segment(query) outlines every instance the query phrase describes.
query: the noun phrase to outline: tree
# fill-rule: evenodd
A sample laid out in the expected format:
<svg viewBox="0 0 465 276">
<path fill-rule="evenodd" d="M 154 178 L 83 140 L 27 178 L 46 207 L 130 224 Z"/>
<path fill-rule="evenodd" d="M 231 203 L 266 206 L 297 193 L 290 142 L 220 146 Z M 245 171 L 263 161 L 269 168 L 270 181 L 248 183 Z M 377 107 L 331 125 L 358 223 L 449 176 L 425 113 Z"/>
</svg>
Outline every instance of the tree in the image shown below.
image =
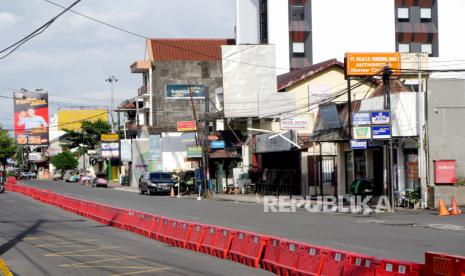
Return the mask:
<svg viewBox="0 0 465 276">
<path fill-rule="evenodd" d="M 15 140 L 7 133 L 9 132 L 0 128 L 0 163 L 2 163 L 4 168 L 4 173 L 6 169 L 7 159 L 8 159 L 12 157 L 16 154 L 16 150 L 17 146 Z"/>
<path fill-rule="evenodd" d="M 111 130 L 110 124 L 100 119 L 94 122 L 90 121 L 83 121 L 81 125 L 81 130 L 79 131 L 70 130 L 64 129 L 68 133 L 64 136 L 66 140 L 70 141 L 69 147 L 70 149 L 77 148 L 81 154 L 87 150 L 85 149 L 94 149 L 97 144 L 99 143 L 101 134 L 109 133 Z"/>
<path fill-rule="evenodd" d="M 52 157 L 51 161 L 52 165 L 63 172 L 66 170 L 70 170 L 75 169 L 78 165 L 78 161 L 74 155 L 70 152 L 69 151 L 65 151 L 63 152 L 58 154 Z"/>
</svg>

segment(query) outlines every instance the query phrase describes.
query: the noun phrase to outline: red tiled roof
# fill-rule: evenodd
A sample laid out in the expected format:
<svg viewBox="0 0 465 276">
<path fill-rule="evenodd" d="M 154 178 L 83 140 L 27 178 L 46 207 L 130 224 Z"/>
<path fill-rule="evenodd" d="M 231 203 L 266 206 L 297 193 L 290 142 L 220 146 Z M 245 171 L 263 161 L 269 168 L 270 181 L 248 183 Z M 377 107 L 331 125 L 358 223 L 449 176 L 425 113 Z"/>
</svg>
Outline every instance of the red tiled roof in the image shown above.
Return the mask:
<svg viewBox="0 0 465 276">
<path fill-rule="evenodd" d="M 335 59 L 331 59 L 326 61 L 319 63 L 300 69 L 292 71 L 288 73 L 277 76 L 278 87 L 278 91 L 281 91 L 286 88 L 306 78 L 316 74 L 333 66 L 337 66 L 342 69 L 344 69 L 344 63 L 340 62 Z"/>
<path fill-rule="evenodd" d="M 236 43 L 233 39 L 151 39 L 150 43 L 154 61 L 210 61 L 221 60 L 221 45 L 231 45 Z"/>
</svg>

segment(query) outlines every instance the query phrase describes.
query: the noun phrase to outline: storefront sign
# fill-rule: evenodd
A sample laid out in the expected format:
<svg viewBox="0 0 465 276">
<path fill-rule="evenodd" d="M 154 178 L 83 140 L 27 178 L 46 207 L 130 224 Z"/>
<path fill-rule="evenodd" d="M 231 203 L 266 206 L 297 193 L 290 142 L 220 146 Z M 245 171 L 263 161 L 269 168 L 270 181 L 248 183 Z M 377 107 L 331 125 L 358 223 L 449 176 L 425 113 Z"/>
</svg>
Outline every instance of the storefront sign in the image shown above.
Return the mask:
<svg viewBox="0 0 465 276">
<path fill-rule="evenodd" d="M 196 126 L 196 122 L 194 121 L 181 121 L 177 122 L 177 131 L 195 131 L 197 129 Z"/>
<path fill-rule="evenodd" d="M 119 145 L 117 142 L 113 142 L 107 143 L 109 142 L 105 142 L 101 144 L 101 149 L 102 157 L 105 158 L 115 158 L 119 157 Z"/>
<path fill-rule="evenodd" d="M 215 141 L 219 140 L 219 137 L 215 135 L 208 135 L 208 141 Z"/>
<path fill-rule="evenodd" d="M 388 65 L 393 72 L 393 75 L 400 75 L 401 63 L 400 53 L 395 52 L 391 53 L 345 53 L 345 60 L 346 76 L 369 76 L 380 75 L 385 65 Z"/>
<path fill-rule="evenodd" d="M 356 126 L 359 125 L 367 125 L 371 124 L 371 120 L 370 113 L 366 112 L 354 112 L 352 115 L 352 124 Z"/>
<path fill-rule="evenodd" d="M 386 125 L 390 124 L 390 112 L 388 111 L 378 111 L 374 112 L 371 112 L 371 124 L 376 125 Z"/>
<path fill-rule="evenodd" d="M 434 160 L 434 172 L 435 184 L 455 184 L 457 179 L 456 178 L 456 160 Z"/>
<path fill-rule="evenodd" d="M 367 141 L 361 141 L 355 140 L 351 140 L 350 142 L 352 150 L 353 149 L 367 149 Z"/>
<path fill-rule="evenodd" d="M 366 140 L 371 139 L 371 127 L 353 127 L 353 138 L 356 140 Z"/>
<path fill-rule="evenodd" d="M 189 100 L 191 97 L 195 99 L 204 99 L 205 97 L 205 85 L 197 85 L 177 84 L 167 84 L 165 87 L 165 93 L 166 99 L 184 99 Z"/>
<path fill-rule="evenodd" d="M 225 142 L 223 141 L 211 141 L 210 146 L 210 148 L 215 149 L 224 149 L 225 147 Z"/>
<path fill-rule="evenodd" d="M 201 158 L 202 156 L 202 148 L 199 146 L 188 146 L 187 148 L 186 146 L 187 156 L 189 158 Z"/>
<path fill-rule="evenodd" d="M 389 126 L 372 126 L 372 135 L 373 139 L 389 139 L 391 136 L 391 127 Z"/>
<path fill-rule="evenodd" d="M 118 141 L 119 139 L 119 135 L 117 134 L 101 134 L 101 141 L 104 142 L 111 142 Z"/>
<path fill-rule="evenodd" d="M 306 118 L 288 118 L 284 119 L 281 119 L 280 126 L 280 128 L 283 130 L 294 129 L 307 129 L 308 127 L 308 119 Z"/>
</svg>

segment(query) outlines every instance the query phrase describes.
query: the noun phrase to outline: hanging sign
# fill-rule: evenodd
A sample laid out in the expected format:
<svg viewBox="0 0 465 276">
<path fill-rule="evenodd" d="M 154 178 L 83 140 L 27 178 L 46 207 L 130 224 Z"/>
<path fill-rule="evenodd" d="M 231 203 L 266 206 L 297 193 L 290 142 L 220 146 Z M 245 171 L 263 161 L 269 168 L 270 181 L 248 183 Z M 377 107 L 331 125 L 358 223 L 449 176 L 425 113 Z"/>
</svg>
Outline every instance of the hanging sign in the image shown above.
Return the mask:
<svg viewBox="0 0 465 276">
<path fill-rule="evenodd" d="M 371 112 L 371 124 L 376 125 L 386 125 L 390 124 L 390 117 L 391 119 L 390 112 L 388 111 L 374 111 L 376 112 Z"/>
<path fill-rule="evenodd" d="M 372 135 L 373 139 L 389 139 L 391 136 L 391 127 L 387 125 L 383 125 L 385 126 L 372 126 Z"/>
<path fill-rule="evenodd" d="M 368 127 L 353 127 L 353 138 L 356 140 L 366 140 L 371 139 L 371 127 L 367 126 Z"/>
</svg>

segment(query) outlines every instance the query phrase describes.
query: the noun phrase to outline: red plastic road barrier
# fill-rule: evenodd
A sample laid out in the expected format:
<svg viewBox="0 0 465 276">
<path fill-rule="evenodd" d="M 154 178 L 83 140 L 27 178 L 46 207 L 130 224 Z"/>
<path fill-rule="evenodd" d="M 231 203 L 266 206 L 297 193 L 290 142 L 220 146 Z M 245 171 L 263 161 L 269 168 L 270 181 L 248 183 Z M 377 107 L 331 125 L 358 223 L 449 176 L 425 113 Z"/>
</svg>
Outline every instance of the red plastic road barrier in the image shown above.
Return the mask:
<svg viewBox="0 0 465 276">
<path fill-rule="evenodd" d="M 128 211 L 129 210 L 123 209 L 115 209 L 115 214 L 112 220 L 111 225 L 117 227 L 121 229 L 124 229 L 125 221 Z"/>
<path fill-rule="evenodd" d="M 8 178 L 7 176 L 6 183 L 12 184 L 16 184 L 17 183 L 17 179 L 15 177 L 9 176 Z"/>
<path fill-rule="evenodd" d="M 300 245 L 298 243 L 289 241 L 281 241 L 279 248 L 280 252 L 275 267 L 276 271 L 278 275 L 284 275 L 286 276 L 293 275 L 295 272 L 299 257 L 298 249 Z"/>
<path fill-rule="evenodd" d="M 213 254 L 213 248 L 215 244 L 217 237 L 217 229 L 215 226 L 211 226 L 210 224 L 206 230 L 204 237 L 201 243 L 199 248 L 199 252 L 201 252 L 209 254 Z"/>
<path fill-rule="evenodd" d="M 166 218 L 163 218 L 161 222 L 161 223 L 157 237 L 157 241 L 158 240 L 165 243 L 169 243 L 169 239 L 172 237 L 174 237 L 174 229 L 176 226 L 177 222 L 174 220 Z"/>
<path fill-rule="evenodd" d="M 375 276 L 375 269 L 374 264 L 376 261 L 374 257 L 356 254 L 349 253 L 348 259 L 346 263 L 344 264 L 343 269 L 343 275 L 348 276 L 354 275 L 361 276 Z"/>
<path fill-rule="evenodd" d="M 323 249 L 319 247 L 313 246 L 314 245 L 301 244 L 298 249 L 299 256 L 295 271 L 297 275 L 318 275 L 321 271 L 322 266 L 325 255 Z"/>
<path fill-rule="evenodd" d="M 137 219 L 135 225 L 133 225 L 134 231 L 135 233 L 148 237 L 151 235 L 153 227 L 156 223 L 156 216 L 149 214 L 141 212 L 136 212 Z"/>
<path fill-rule="evenodd" d="M 281 239 L 273 237 L 271 237 L 267 242 L 266 244 L 264 256 L 262 260 L 262 265 L 264 269 L 273 272 L 277 271 L 277 267 L 278 261 L 280 254 L 280 245 L 282 241 Z"/>
<path fill-rule="evenodd" d="M 424 275 L 429 275 L 433 276 L 440 275 L 461 275 L 461 276 L 465 275 L 465 257 L 460 256 L 450 255 L 442 253 L 426 252 L 425 256 Z"/>
<path fill-rule="evenodd" d="M 324 276 L 341 275 L 344 266 L 347 261 L 348 257 L 348 253 L 343 251 L 339 251 L 328 249 L 323 252 L 326 254 L 325 258 L 324 258 L 320 275 Z"/>
<path fill-rule="evenodd" d="M 158 236 L 163 222 L 164 217 L 154 216 L 154 221 L 152 225 L 150 230 L 149 237 L 153 239 L 158 240 Z"/>
<path fill-rule="evenodd" d="M 376 276 L 403 276 L 407 275 L 418 276 L 422 275 L 422 270 L 423 272 L 424 265 L 410 262 L 394 260 L 386 259 L 382 259 L 379 267 L 376 268 Z M 461 274 L 450 274 L 451 276 L 459 275 Z M 435 274 L 424 274 L 429 276 Z M 446 274 L 437 274 L 440 275 L 448 275 Z"/>
<path fill-rule="evenodd" d="M 216 229 L 217 233 L 217 236 L 214 244 L 211 249 L 211 253 L 210 254 L 223 259 L 227 257 L 235 231 L 230 229 L 222 228 L 218 228 Z"/>
<path fill-rule="evenodd" d="M 228 258 L 232 260 L 255 268 L 259 267 L 261 257 L 265 247 L 267 241 L 269 237 L 256 234 L 251 232 L 236 230 L 236 232 L 234 233 L 230 249 L 228 254 Z"/>
<path fill-rule="evenodd" d="M 251 233 L 244 231 L 237 231 L 234 235 L 228 255 L 228 259 L 232 260 L 236 262 L 241 262 L 242 264 L 242 259 L 243 253 L 248 242 L 249 242 L 248 237 Z"/>
<path fill-rule="evenodd" d="M 186 248 L 194 251 L 198 251 L 200 250 L 200 246 L 204 238 L 205 234 L 207 230 L 205 226 L 201 224 L 191 224 L 191 231 L 187 241 L 186 242 Z"/>
<path fill-rule="evenodd" d="M 170 244 L 177 247 L 185 248 L 190 234 L 192 230 L 192 226 L 187 222 L 183 221 L 178 221 L 175 231 L 175 236 L 171 238 L 171 240 Z"/>
</svg>

